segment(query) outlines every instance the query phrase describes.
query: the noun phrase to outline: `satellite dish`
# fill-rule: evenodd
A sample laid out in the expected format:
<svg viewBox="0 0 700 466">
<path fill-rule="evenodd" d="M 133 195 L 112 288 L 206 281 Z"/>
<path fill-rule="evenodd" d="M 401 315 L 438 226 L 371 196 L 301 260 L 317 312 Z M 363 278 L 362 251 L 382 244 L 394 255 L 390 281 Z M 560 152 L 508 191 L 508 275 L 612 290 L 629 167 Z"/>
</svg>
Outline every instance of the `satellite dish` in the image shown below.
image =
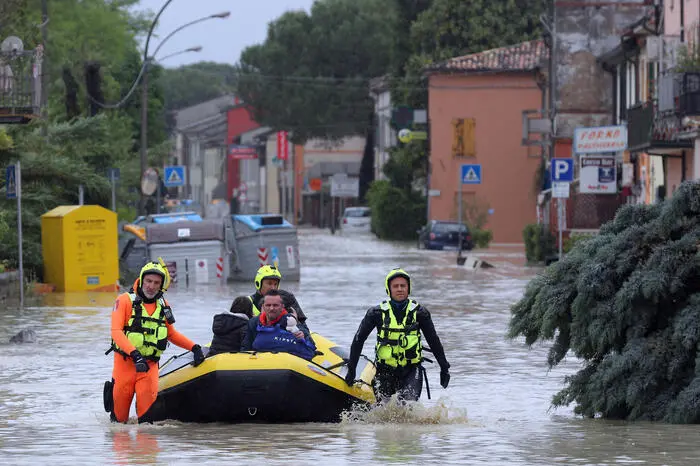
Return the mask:
<svg viewBox="0 0 700 466">
<path fill-rule="evenodd" d="M 24 51 L 23 41 L 18 37 L 14 36 L 10 36 L 4 39 L 0 45 L 0 51 L 7 53 L 20 53 Z"/>
<path fill-rule="evenodd" d="M 156 191 L 159 185 L 159 178 L 158 174 L 154 168 L 148 168 L 144 173 L 142 177 L 141 184 L 141 190 L 144 195 L 149 196 L 153 195 Z"/>
</svg>

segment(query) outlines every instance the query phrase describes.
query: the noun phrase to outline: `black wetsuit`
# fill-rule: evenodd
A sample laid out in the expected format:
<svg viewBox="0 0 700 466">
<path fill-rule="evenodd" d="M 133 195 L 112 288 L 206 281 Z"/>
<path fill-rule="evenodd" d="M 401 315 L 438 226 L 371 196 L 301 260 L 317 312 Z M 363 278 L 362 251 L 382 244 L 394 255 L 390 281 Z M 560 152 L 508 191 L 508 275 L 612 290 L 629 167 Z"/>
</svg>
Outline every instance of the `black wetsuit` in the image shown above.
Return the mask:
<svg viewBox="0 0 700 466">
<path fill-rule="evenodd" d="M 419 399 L 421 394 L 423 381 L 421 364 L 413 364 L 396 368 L 376 362 L 377 371 L 374 381 L 374 388 L 377 398 L 387 398 L 398 392 L 400 398 L 415 401 Z M 361 322 L 352 342 L 348 367 L 348 371 L 355 372 L 364 343 L 371 332 L 383 326 L 382 310 L 378 305 L 369 309 Z M 436 332 L 430 313 L 426 308 L 419 304 L 416 309 L 416 320 L 420 331 L 427 342 L 441 369 L 446 372 L 450 366 L 445 356 L 444 349 Z M 402 306 L 392 306 L 397 321 L 402 322 L 405 316 L 408 301 L 405 301 Z"/>
</svg>

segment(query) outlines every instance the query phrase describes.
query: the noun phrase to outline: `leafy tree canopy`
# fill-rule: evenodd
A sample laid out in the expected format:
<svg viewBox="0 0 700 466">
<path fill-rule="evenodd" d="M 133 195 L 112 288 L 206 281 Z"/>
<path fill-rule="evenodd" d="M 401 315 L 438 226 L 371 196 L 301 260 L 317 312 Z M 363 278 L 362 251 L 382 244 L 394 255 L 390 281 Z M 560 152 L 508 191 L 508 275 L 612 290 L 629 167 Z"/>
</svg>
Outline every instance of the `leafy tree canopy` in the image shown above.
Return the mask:
<svg viewBox="0 0 700 466">
<path fill-rule="evenodd" d="M 226 94 L 235 92 L 235 68 L 231 65 L 212 62 L 199 62 L 194 64 L 182 66 L 177 68 L 165 68 L 162 73 L 159 82 L 164 93 L 166 111 L 172 111 L 188 107 Z"/>
<path fill-rule="evenodd" d="M 54 124 L 49 127 L 48 144 L 37 127 L 22 130 L 21 137 L 11 138 L 11 144 L 0 147 L 0 166 L 6 166 L 19 159 L 21 163 L 22 191 L 24 264 L 29 273 L 40 278 L 42 274 L 41 235 L 41 215 L 59 205 L 74 205 L 78 204 L 79 186 L 83 185 L 86 204 L 110 205 L 111 189 L 104 172 L 107 167 L 121 167 L 120 199 L 125 200 L 129 197 L 128 187 L 137 185 L 139 177 L 139 166 L 133 163 L 131 155 L 130 121 L 124 116 L 101 114 L 91 118 L 81 118 L 69 123 Z M 15 212 L 2 218 L 9 228 L 0 235 L 0 258 L 6 259 L 12 267 L 17 265 L 17 225 L 15 201 L 5 199 L 5 186 L 1 186 L 0 212 Z"/>
<path fill-rule="evenodd" d="M 262 124 L 279 129 L 291 130 L 298 142 L 314 137 L 335 139 L 354 134 L 365 134 L 368 115 L 372 105 L 368 88 L 368 78 L 383 75 L 389 67 L 396 13 L 385 0 L 322 0 L 314 3 L 310 15 L 302 11 L 287 12 L 269 25 L 266 42 L 244 49 L 237 67 L 237 90 L 242 99 L 252 106 L 256 120 Z"/>
<path fill-rule="evenodd" d="M 700 375 L 698 364 L 700 353 L 700 184 L 686 181 L 669 201 L 654 205 L 629 205 L 621 208 L 614 220 L 604 225 L 597 236 L 577 243 L 563 260 L 552 265 L 528 284 L 523 298 L 512 307 L 508 333 L 511 338 L 523 337 L 527 346 L 539 341 L 552 341 L 547 361 L 550 367 L 556 366 L 570 353 L 583 360 L 583 368 L 566 379 L 566 387 L 554 397 L 553 404 L 559 406 L 576 403 L 575 412 L 584 416 L 634 420 L 660 420 L 677 423 L 700 423 Z"/>
</svg>

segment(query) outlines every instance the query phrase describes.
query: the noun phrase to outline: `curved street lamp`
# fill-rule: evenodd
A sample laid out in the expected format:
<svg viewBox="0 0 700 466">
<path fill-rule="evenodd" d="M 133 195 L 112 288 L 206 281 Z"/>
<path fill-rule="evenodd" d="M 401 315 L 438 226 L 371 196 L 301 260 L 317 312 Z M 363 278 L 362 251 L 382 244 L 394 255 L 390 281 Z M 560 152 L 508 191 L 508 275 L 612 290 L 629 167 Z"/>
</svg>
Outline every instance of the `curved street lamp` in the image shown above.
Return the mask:
<svg viewBox="0 0 700 466">
<path fill-rule="evenodd" d="M 142 81 L 141 110 L 140 145 L 140 176 L 143 177 L 147 169 L 147 132 L 148 124 L 147 120 L 148 114 L 148 71 L 149 63 L 152 59 L 148 54 L 148 48 L 151 37 L 156 24 L 162 12 L 173 0 L 167 0 L 152 22 L 146 41 L 144 52 L 144 61 L 142 67 L 143 76 Z M 231 13 L 227 11 L 200 18 L 182 25 L 174 30 L 163 39 L 152 56 L 154 57 L 166 42 L 178 32 L 188 27 L 198 23 L 212 19 L 224 19 L 229 17 Z M 139 215 L 145 215 L 145 197 L 143 193 L 141 193 L 139 208 Z"/>
<path fill-rule="evenodd" d="M 196 46 L 166 55 L 166 56 L 156 59 L 155 57 L 151 57 L 150 61 L 155 62 L 160 62 L 172 57 L 186 53 L 193 52 L 199 52 L 201 51 L 203 47 L 201 46 Z"/>
</svg>

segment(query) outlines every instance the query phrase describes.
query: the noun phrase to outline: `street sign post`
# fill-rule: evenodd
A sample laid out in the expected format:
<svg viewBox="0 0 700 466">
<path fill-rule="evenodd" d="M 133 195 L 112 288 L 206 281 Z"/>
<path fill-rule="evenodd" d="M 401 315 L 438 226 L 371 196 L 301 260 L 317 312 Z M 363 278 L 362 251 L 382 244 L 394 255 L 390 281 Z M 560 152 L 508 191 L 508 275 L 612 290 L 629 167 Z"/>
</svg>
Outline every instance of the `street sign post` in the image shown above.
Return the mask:
<svg viewBox="0 0 700 466">
<path fill-rule="evenodd" d="M 180 165 L 181 166 L 166 166 L 164 169 L 164 183 L 166 187 L 179 187 L 185 185 L 185 167 Z"/>
<path fill-rule="evenodd" d="M 6 181 L 5 185 L 6 187 L 6 195 L 7 199 L 15 199 L 17 196 L 17 186 L 16 179 L 17 181 L 16 170 L 16 165 L 9 165 L 6 169 Z"/>
<path fill-rule="evenodd" d="M 481 164 L 462 164 L 459 172 L 458 189 L 458 224 L 462 226 L 462 189 L 463 185 L 480 184 L 481 182 Z M 461 257 L 462 251 L 462 236 L 460 230 L 459 235 L 457 263 L 459 265 L 463 265 L 465 260 Z"/>
<path fill-rule="evenodd" d="M 107 175 L 110 180 L 111 187 L 112 193 L 112 210 L 116 213 L 116 181 L 120 179 L 120 168 L 107 168 Z"/>
<path fill-rule="evenodd" d="M 563 251 L 563 243 L 564 205 L 565 199 L 569 198 L 570 194 L 570 185 L 574 178 L 574 158 L 552 158 L 550 169 L 552 185 L 552 197 L 557 199 L 557 213 L 558 257 L 562 261 Z"/>
<path fill-rule="evenodd" d="M 339 173 L 331 176 L 331 197 L 351 198 L 355 198 L 359 196 L 359 178 L 349 178 L 345 173 Z"/>
<path fill-rule="evenodd" d="M 574 182 L 574 158 L 553 158 L 551 161 L 551 182 Z"/>
<path fill-rule="evenodd" d="M 481 184 L 481 164 L 462 164 L 460 173 L 461 179 L 461 184 Z"/>
<path fill-rule="evenodd" d="M 24 300 L 23 262 L 23 247 L 22 220 L 21 197 L 21 172 L 20 163 L 18 160 L 15 165 L 8 166 L 6 170 L 6 195 L 8 199 L 17 199 L 17 214 L 18 236 L 18 267 L 20 295 L 20 308 L 23 308 Z"/>
</svg>

